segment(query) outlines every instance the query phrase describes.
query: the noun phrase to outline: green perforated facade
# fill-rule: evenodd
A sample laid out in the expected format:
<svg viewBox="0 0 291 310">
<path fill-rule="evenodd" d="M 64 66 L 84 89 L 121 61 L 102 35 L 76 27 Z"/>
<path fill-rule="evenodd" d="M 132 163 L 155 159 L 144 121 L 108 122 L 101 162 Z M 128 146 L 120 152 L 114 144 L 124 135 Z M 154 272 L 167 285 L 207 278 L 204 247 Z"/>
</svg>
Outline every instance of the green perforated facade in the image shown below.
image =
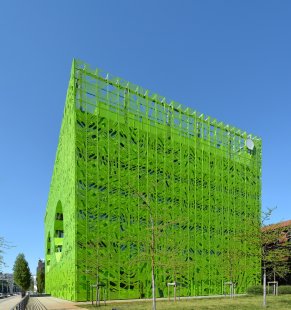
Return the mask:
<svg viewBox="0 0 291 310">
<path fill-rule="evenodd" d="M 246 287 L 260 281 L 260 250 L 250 238 L 251 233 L 259 231 L 261 196 L 261 139 L 199 113 L 135 85 L 97 70 L 93 70 L 87 65 L 74 59 L 72 68 L 45 218 L 46 292 L 55 296 L 71 300 L 91 300 L 91 285 L 96 283 L 96 275 L 106 287 L 107 299 L 143 298 L 151 297 L 151 266 L 150 245 L 152 233 L 150 218 L 154 220 L 156 293 L 158 297 L 167 297 L 167 283 L 176 281 L 179 285 L 180 294 L 184 296 L 222 294 L 227 287 L 224 282 L 236 282 L 236 293 L 245 292 Z"/>
</svg>

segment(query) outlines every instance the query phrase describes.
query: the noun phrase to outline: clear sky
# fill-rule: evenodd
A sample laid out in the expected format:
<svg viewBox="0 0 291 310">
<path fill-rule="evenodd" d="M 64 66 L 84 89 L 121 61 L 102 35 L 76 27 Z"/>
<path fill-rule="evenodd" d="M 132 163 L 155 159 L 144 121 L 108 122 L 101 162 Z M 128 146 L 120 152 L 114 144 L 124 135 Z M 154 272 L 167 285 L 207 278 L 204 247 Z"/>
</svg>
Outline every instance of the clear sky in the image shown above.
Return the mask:
<svg viewBox="0 0 291 310">
<path fill-rule="evenodd" d="M 24 253 L 34 274 L 38 259 L 44 257 L 44 217 L 64 106 L 72 59 L 79 58 L 90 64 L 158 93 L 226 123 L 261 137 L 263 141 L 262 207 L 277 207 L 272 217 L 273 222 L 291 218 L 291 133 L 291 1 L 225 0 L 171 0 L 69 1 L 27 1 L 1 0 L 0 5 L 0 56 L 1 62 L 0 85 L 0 135 L 1 139 L 0 156 L 0 234 L 16 247 L 6 251 L 5 259 L 8 266 L 3 271 L 11 272 L 16 255 L 20 252 Z"/>
</svg>

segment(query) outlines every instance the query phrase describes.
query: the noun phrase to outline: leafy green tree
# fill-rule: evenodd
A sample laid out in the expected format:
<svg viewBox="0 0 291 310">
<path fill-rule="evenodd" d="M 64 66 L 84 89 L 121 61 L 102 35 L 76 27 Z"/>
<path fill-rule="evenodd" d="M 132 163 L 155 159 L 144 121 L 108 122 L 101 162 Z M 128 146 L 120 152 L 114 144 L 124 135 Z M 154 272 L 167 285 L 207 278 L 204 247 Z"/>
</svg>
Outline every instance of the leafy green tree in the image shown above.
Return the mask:
<svg viewBox="0 0 291 310">
<path fill-rule="evenodd" d="M 44 292 L 45 286 L 45 273 L 44 268 L 39 268 L 39 270 L 37 272 L 37 279 L 36 277 L 37 285 L 37 292 L 41 294 L 42 293 Z"/>
<path fill-rule="evenodd" d="M 22 294 L 23 296 L 28 289 L 29 289 L 31 282 L 31 273 L 27 262 L 23 253 L 20 253 L 17 257 L 14 264 L 13 269 L 13 274 L 15 283 L 22 289 Z"/>
<path fill-rule="evenodd" d="M 32 275 L 31 277 L 29 290 L 32 292 L 34 292 L 34 279 Z"/>
<path fill-rule="evenodd" d="M 246 233 L 252 242 L 255 247 L 262 250 L 257 254 L 261 261 L 263 272 L 263 306 L 266 307 L 267 305 L 266 294 L 266 290 L 267 278 L 275 282 L 277 276 L 283 278 L 287 275 L 290 268 L 288 264 L 288 258 L 290 254 L 290 245 L 282 236 L 283 228 L 272 225 L 266 224 L 269 223 L 273 212 L 276 208 L 268 208 L 267 210 L 262 212 L 261 225 L 258 231 L 253 231 L 251 230 Z M 248 227 L 255 227 L 255 222 L 250 222 Z"/>
<path fill-rule="evenodd" d="M 262 259 L 263 275 L 264 297 L 263 305 L 266 306 L 266 281 L 269 274 L 269 278 L 274 277 L 273 280 L 276 281 L 276 275 L 283 278 L 288 274 L 289 270 L 288 262 L 287 258 L 289 257 L 290 253 L 290 245 L 286 240 L 282 239 L 283 228 L 272 225 L 265 225 L 270 220 L 272 213 L 275 210 L 270 208 L 265 212 L 263 212 L 262 224 L 261 235 Z"/>
<path fill-rule="evenodd" d="M 263 265 L 266 271 L 266 276 L 269 281 L 276 281 L 276 277 L 283 279 L 289 274 L 290 270 L 288 259 L 290 257 L 291 245 L 286 238 L 284 232 L 285 227 L 281 227 L 278 223 L 277 225 L 272 225 L 264 226 L 262 230 L 262 245 Z"/>
</svg>

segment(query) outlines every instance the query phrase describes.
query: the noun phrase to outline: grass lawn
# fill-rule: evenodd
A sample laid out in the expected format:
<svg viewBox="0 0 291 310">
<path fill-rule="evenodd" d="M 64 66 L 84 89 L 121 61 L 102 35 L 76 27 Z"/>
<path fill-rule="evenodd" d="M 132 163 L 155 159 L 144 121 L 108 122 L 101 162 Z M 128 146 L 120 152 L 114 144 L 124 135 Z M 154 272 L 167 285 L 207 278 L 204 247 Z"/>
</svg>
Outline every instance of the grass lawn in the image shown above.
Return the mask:
<svg viewBox="0 0 291 310">
<path fill-rule="evenodd" d="M 196 310 L 204 309 L 227 310 L 235 310 L 240 309 L 245 310 L 270 309 L 287 310 L 291 310 L 291 295 L 281 295 L 279 296 L 267 296 L 267 307 L 263 309 L 262 302 L 262 296 L 245 296 L 237 297 L 233 299 L 227 298 L 194 299 L 177 301 L 157 301 L 157 310 L 175 309 Z M 152 310 L 152 305 L 151 301 L 143 301 L 141 302 L 108 302 L 106 306 L 101 303 L 101 307 L 97 307 L 90 305 L 79 305 L 79 307 L 90 309 L 99 309 L 101 308 L 111 310 L 111 309 L 122 310 L 128 309 L 137 310 Z"/>
</svg>

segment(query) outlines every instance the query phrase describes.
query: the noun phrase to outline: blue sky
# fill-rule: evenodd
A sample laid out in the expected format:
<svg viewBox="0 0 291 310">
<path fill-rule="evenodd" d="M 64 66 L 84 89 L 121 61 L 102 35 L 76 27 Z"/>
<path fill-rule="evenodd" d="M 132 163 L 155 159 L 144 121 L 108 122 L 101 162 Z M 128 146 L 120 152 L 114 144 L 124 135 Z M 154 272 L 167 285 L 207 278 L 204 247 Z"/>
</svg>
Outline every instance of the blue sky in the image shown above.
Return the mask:
<svg viewBox="0 0 291 310">
<path fill-rule="evenodd" d="M 18 252 L 25 253 L 31 269 L 34 274 L 38 259 L 44 257 L 44 216 L 57 145 L 72 59 L 76 57 L 90 64 L 142 86 L 226 123 L 262 137 L 263 141 L 263 188 L 262 207 L 277 207 L 272 218 L 273 222 L 291 218 L 290 178 L 291 174 L 290 156 L 291 152 L 290 126 L 291 104 L 291 1 L 225 0 L 133 1 L 128 0 L 118 1 L 26 1 L 2 0 L 0 4 L 0 55 L 1 63 L 0 86 L 0 105 L 1 111 L 0 134 L 1 140 L 0 161 L 0 235 L 16 247 L 6 251 L 5 260 L 8 265 L 3 271 L 10 272 Z"/>
</svg>

